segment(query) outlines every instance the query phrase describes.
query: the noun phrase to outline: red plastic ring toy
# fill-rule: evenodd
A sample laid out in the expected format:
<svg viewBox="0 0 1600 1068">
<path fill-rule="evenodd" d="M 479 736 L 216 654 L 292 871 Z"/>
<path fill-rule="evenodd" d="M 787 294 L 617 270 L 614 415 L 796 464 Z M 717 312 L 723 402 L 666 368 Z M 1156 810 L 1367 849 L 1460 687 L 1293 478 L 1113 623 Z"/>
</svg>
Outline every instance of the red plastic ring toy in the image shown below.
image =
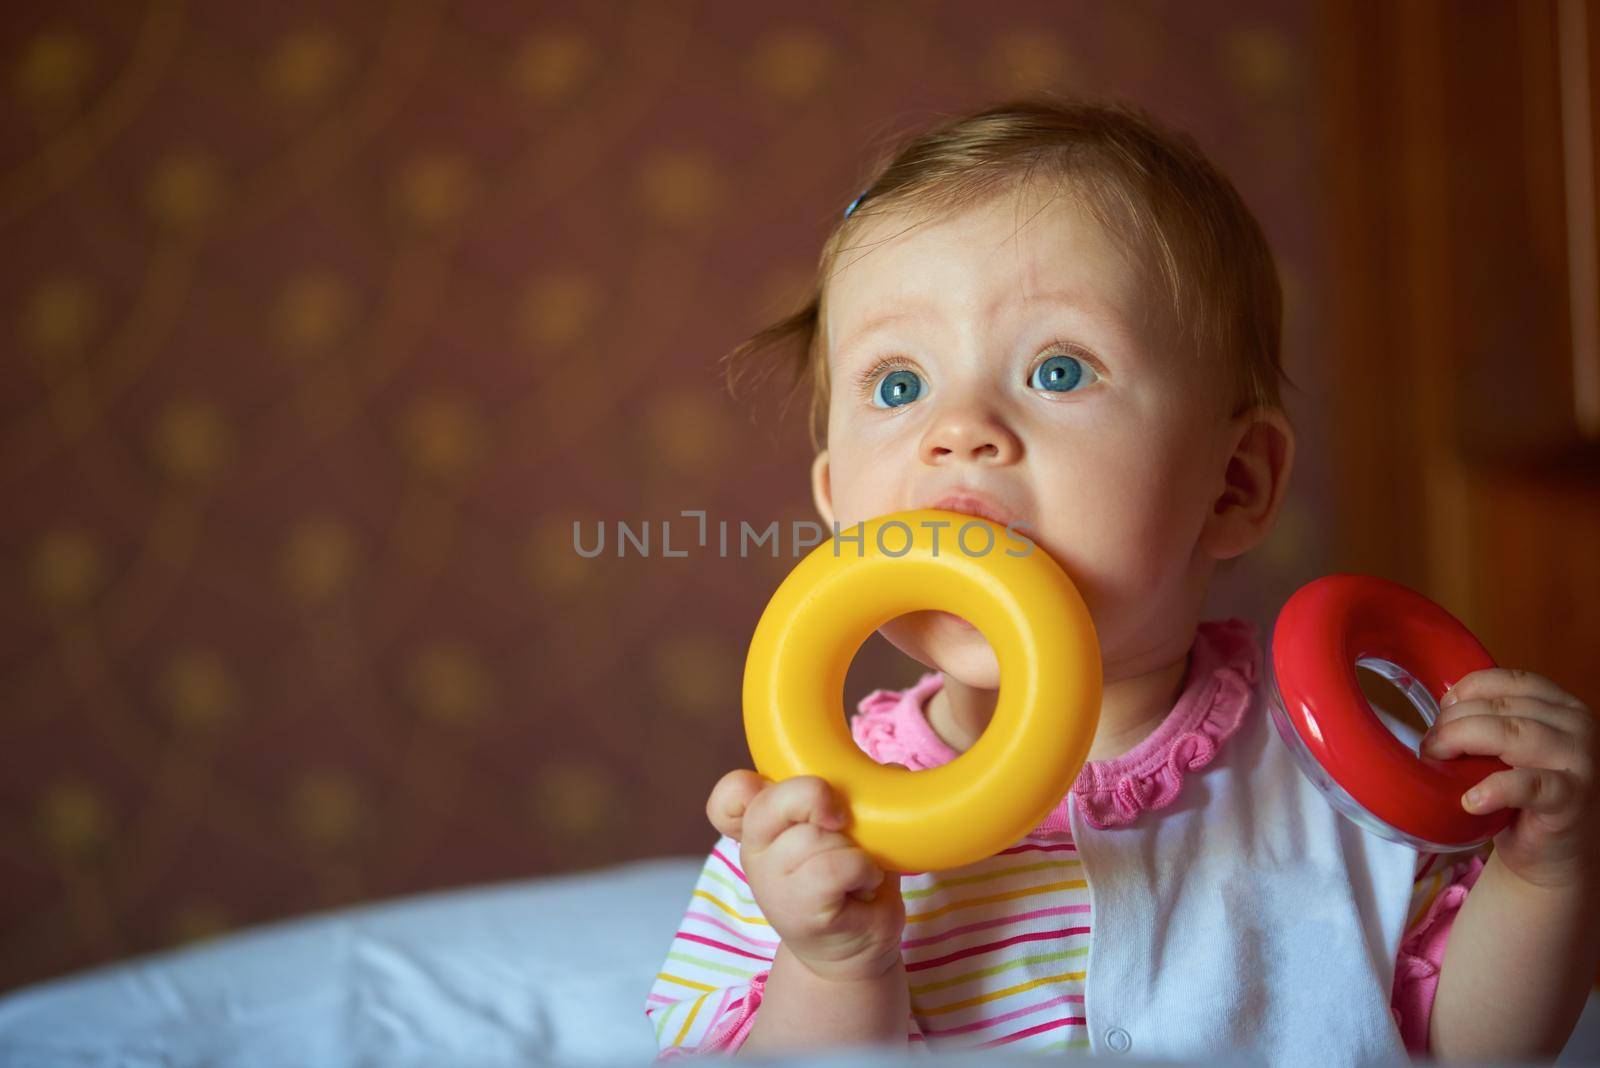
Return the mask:
<svg viewBox="0 0 1600 1068">
<path fill-rule="evenodd" d="M 1398 685 L 1431 726 L 1443 693 L 1470 672 L 1495 666 L 1493 659 L 1467 628 L 1437 604 L 1400 584 L 1368 576 L 1334 573 L 1303 586 L 1286 602 L 1276 621 L 1269 670 L 1272 720 L 1304 771 L 1339 811 L 1377 835 L 1424 850 L 1450 852 L 1481 845 L 1511 823 L 1514 809 L 1477 816 L 1462 809 L 1461 795 L 1488 775 L 1509 768 L 1499 758 L 1467 754 L 1445 761 L 1418 755 L 1380 719 L 1359 687 L 1356 666 L 1371 668 Z"/>
</svg>

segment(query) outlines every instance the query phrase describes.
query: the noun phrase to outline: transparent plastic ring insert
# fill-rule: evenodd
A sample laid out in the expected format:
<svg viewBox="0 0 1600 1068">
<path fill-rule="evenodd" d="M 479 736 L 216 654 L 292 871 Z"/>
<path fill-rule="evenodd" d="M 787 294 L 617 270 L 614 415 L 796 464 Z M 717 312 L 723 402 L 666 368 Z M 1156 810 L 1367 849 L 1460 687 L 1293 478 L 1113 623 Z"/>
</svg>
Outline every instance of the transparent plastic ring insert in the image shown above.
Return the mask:
<svg viewBox="0 0 1600 1068">
<path fill-rule="evenodd" d="M 1480 846 L 1510 823 L 1513 809 L 1477 816 L 1462 808 L 1461 795 L 1485 777 L 1508 766 L 1494 757 L 1466 755 L 1444 761 L 1419 755 L 1384 722 L 1360 688 L 1356 668 L 1367 667 L 1393 682 L 1431 726 L 1444 692 L 1467 674 L 1495 663 L 1469 630 L 1437 604 L 1399 584 L 1367 576 L 1336 573 L 1303 586 L 1286 603 L 1275 624 L 1267 669 L 1267 690 L 1272 721 L 1300 767 L 1336 810 L 1373 834 L 1422 850 L 1448 852 Z"/>
</svg>

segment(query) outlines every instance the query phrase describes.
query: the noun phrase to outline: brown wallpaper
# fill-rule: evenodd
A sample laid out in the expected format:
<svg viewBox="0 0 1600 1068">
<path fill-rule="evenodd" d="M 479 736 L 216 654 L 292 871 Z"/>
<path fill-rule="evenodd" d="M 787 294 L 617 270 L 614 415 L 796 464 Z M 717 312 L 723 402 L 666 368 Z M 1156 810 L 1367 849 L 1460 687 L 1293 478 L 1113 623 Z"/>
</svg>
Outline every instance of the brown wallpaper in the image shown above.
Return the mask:
<svg viewBox="0 0 1600 1068">
<path fill-rule="evenodd" d="M 0 989 L 255 923 L 359 901 L 707 849 L 704 797 L 720 774 L 747 763 L 737 695 L 745 641 L 791 558 L 578 558 L 571 523 L 660 521 L 696 507 L 729 524 L 811 518 L 802 405 L 730 401 L 715 374 L 717 356 L 795 299 L 830 222 L 855 193 L 877 139 L 937 114 L 1031 89 L 1088 90 L 1131 98 L 1193 133 L 1257 210 L 1281 261 L 1302 453 L 1279 534 L 1217 588 L 1215 609 L 1264 619 L 1327 555 L 1317 319 L 1319 185 L 1310 117 L 1310 12 L 1297 3 L 676 3 L 74 2 L 11 5 L 0 34 L 0 302 L 5 373 L 0 384 Z M 852 669 L 849 698 L 913 679 L 918 668 L 875 638 Z"/>
</svg>

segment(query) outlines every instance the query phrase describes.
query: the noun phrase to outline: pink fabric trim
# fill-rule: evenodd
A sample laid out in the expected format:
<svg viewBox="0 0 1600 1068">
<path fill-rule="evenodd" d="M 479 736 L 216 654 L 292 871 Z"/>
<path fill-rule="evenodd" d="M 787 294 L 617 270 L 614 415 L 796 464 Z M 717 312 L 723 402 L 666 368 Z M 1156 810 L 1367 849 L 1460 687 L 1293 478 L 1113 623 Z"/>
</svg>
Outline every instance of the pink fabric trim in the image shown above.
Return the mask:
<svg viewBox="0 0 1600 1068">
<path fill-rule="evenodd" d="M 699 1046 L 693 1049 L 677 1046 L 666 1047 L 656 1058 L 656 1062 L 709 1053 L 733 1053 L 742 1046 L 755 1022 L 756 1012 L 764 996 L 764 989 L 771 970 L 765 970 L 755 974 L 750 981 L 749 989 L 740 1002 L 724 1014 L 723 1018 L 715 1022 Z"/>
<path fill-rule="evenodd" d="M 1464 870 L 1436 895 L 1427 912 L 1400 944 L 1391 1003 L 1391 1009 L 1407 1051 L 1414 1055 L 1427 1056 L 1429 1052 L 1429 1024 L 1448 936 L 1461 904 L 1481 873 L 1485 863 L 1482 854 L 1472 856 Z"/>
<path fill-rule="evenodd" d="M 1086 761 L 1071 791 L 1089 825 L 1100 829 L 1131 824 L 1145 811 L 1163 809 L 1175 800 L 1186 772 L 1199 770 L 1214 760 L 1222 744 L 1238 730 L 1250 706 L 1262 659 L 1256 623 L 1241 619 L 1200 622 L 1191 648 L 1184 687 L 1176 704 L 1158 728 L 1127 753 L 1110 761 Z M 927 699 L 943 685 L 942 673 L 929 672 L 904 691 L 876 689 L 861 701 L 850 725 L 856 743 L 879 763 L 900 763 L 916 771 L 942 765 L 959 755 L 929 726 L 924 709 Z M 1041 836 L 1071 835 L 1065 796 L 1032 833 Z"/>
</svg>

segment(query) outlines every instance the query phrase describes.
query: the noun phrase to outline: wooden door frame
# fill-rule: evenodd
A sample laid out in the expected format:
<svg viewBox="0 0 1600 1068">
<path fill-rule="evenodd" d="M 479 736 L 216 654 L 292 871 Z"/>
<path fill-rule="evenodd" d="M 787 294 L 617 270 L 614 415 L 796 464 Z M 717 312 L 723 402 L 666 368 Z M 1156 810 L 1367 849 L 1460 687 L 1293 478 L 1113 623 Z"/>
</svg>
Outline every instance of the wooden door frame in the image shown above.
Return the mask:
<svg viewBox="0 0 1600 1068">
<path fill-rule="evenodd" d="M 1555 0 L 1462 4 L 1431 0 L 1366 3 L 1325 0 L 1318 7 L 1318 150 L 1323 162 L 1328 290 L 1330 441 L 1336 507 L 1332 542 L 1335 567 L 1382 575 L 1423 590 L 1469 622 L 1485 620 L 1476 515 L 1478 488 L 1498 480 L 1565 472 L 1599 487 L 1600 448 L 1581 434 L 1571 401 L 1571 350 L 1560 145 L 1559 74 L 1551 65 L 1557 13 Z M 1514 356 L 1513 372 L 1539 384 L 1540 408 L 1518 403 L 1497 411 L 1492 391 L 1483 388 L 1484 343 L 1476 331 L 1485 322 L 1513 339 L 1487 342 Z M 1473 161 L 1497 154 L 1504 156 L 1479 169 Z M 1503 298 L 1487 315 L 1484 302 Z"/>
</svg>

